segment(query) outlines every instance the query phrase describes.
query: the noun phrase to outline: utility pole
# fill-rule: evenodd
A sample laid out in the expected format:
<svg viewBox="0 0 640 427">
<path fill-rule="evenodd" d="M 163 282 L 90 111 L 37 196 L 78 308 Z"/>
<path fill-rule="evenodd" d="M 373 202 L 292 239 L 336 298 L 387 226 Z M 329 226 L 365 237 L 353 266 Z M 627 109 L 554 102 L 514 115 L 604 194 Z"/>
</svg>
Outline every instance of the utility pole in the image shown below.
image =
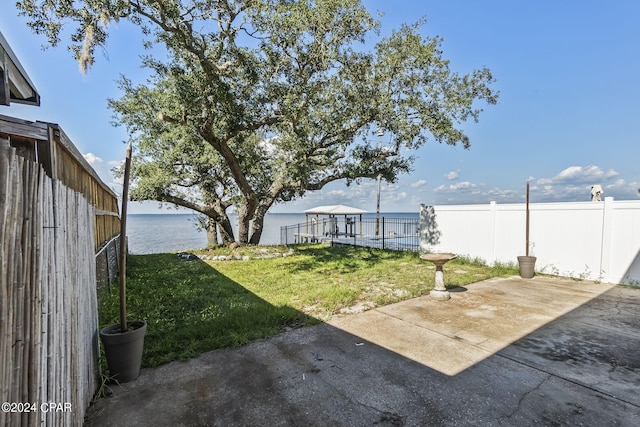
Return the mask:
<svg viewBox="0 0 640 427">
<path fill-rule="evenodd" d="M 380 203 L 381 181 L 382 178 L 381 174 L 378 174 L 377 179 L 377 199 L 376 212 L 376 216 L 375 237 L 379 236 L 380 211 Z M 384 130 L 378 126 L 376 134 L 378 138 L 380 138 L 384 135 Z M 380 148 L 382 141 L 379 139 L 379 144 Z"/>
<path fill-rule="evenodd" d="M 375 232 L 376 238 L 379 234 L 380 211 L 380 203 L 381 181 L 381 174 L 378 174 L 377 181 L 377 196 L 376 217 L 376 223 Z"/>
</svg>

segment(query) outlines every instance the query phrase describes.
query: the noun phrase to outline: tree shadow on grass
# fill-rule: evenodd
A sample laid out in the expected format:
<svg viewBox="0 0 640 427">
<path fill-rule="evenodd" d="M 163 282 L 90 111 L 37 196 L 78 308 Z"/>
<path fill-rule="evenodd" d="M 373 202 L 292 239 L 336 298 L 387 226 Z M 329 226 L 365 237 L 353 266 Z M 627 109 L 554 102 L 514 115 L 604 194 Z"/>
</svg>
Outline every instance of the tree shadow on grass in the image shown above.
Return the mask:
<svg viewBox="0 0 640 427">
<path fill-rule="evenodd" d="M 214 349 L 243 345 L 255 340 L 273 336 L 285 330 L 321 322 L 288 305 L 276 306 L 262 299 L 241 285 L 222 274 L 210 265 L 199 260 L 186 260 L 178 258 L 175 254 L 155 254 L 151 255 L 132 255 L 128 258 L 127 281 L 127 319 L 145 320 L 148 326 L 143 355 L 143 367 L 152 367 L 175 360 L 184 360 Z M 114 287 L 100 295 L 100 324 L 104 325 L 117 322 L 119 317 L 118 292 Z"/>
</svg>

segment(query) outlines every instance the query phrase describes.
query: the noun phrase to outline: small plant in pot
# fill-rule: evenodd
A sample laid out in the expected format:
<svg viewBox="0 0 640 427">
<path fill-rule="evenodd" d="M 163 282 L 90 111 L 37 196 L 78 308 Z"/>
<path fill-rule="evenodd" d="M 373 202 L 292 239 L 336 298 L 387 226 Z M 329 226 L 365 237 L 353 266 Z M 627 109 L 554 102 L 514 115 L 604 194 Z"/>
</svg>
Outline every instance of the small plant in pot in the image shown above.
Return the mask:
<svg viewBox="0 0 640 427">
<path fill-rule="evenodd" d="M 138 377 L 140 369 L 145 335 L 147 326 L 146 322 L 141 320 L 127 321 L 126 310 L 126 221 L 128 190 L 131 156 L 131 146 L 129 146 L 126 153 L 121 221 L 120 242 L 120 260 L 119 282 L 120 322 L 102 328 L 99 333 L 104 349 L 111 378 L 120 383 L 131 381 Z"/>
<path fill-rule="evenodd" d="M 529 279 L 534 278 L 536 257 L 530 255 L 529 228 L 530 217 L 529 206 L 529 183 L 527 180 L 526 187 L 526 221 L 525 241 L 526 247 L 525 252 L 525 256 L 518 256 L 519 271 L 521 278 Z"/>
</svg>

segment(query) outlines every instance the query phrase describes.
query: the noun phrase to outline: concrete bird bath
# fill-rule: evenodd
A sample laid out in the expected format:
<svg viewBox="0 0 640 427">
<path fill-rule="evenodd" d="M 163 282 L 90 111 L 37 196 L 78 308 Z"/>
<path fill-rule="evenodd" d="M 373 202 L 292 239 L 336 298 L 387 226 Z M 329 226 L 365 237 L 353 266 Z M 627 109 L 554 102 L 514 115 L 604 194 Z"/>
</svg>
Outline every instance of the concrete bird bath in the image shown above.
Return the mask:
<svg viewBox="0 0 640 427">
<path fill-rule="evenodd" d="M 450 295 L 446 288 L 444 283 L 443 266 L 449 261 L 457 257 L 458 256 L 450 253 L 435 253 L 431 254 L 421 254 L 420 259 L 433 263 L 436 267 L 435 278 L 435 284 L 434 288 L 430 293 L 431 297 L 438 300 L 446 300 L 450 299 Z"/>
</svg>

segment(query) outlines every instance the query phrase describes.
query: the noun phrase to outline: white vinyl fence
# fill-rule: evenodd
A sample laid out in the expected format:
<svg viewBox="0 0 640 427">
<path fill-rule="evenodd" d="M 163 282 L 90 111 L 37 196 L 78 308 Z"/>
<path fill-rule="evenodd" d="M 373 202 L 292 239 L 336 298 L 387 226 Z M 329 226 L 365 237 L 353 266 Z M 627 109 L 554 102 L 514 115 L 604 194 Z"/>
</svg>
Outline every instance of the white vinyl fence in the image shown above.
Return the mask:
<svg viewBox="0 0 640 427">
<path fill-rule="evenodd" d="M 600 202 L 530 203 L 530 255 L 537 256 L 536 267 L 537 272 L 591 280 L 640 286 L 640 201 L 617 201 L 609 197 Z M 517 263 L 517 256 L 525 254 L 525 204 L 499 204 L 492 202 L 487 205 L 422 206 L 420 223 L 421 249 L 433 252 L 449 252 L 481 259 L 489 263 Z"/>
</svg>

